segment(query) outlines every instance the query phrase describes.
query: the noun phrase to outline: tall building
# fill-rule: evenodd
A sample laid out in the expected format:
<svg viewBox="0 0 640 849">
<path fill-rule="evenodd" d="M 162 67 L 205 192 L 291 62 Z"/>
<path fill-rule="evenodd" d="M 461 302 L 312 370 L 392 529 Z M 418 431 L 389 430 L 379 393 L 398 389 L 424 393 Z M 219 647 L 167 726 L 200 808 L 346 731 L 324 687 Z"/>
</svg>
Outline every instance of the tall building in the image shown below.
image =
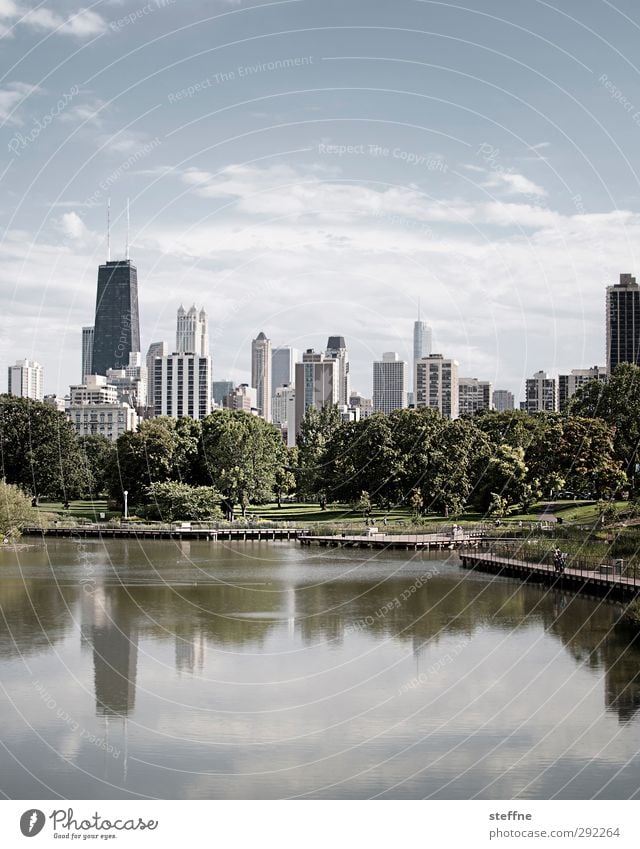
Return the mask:
<svg viewBox="0 0 640 849">
<path fill-rule="evenodd" d="M 613 370 L 619 363 L 626 362 L 640 365 L 640 288 L 631 274 L 620 274 L 620 280 L 618 284 L 608 286 L 606 290 L 606 334 L 607 356 L 607 370 L 610 375 Z"/>
<path fill-rule="evenodd" d="M 407 388 L 406 383 L 406 363 L 399 359 L 399 355 L 395 352 L 385 352 L 382 356 L 382 360 L 373 362 L 373 411 L 388 414 L 394 410 L 406 407 Z"/>
<path fill-rule="evenodd" d="M 252 342 L 252 386 L 256 389 L 258 414 L 267 421 L 271 421 L 271 407 L 272 385 L 271 377 L 272 359 L 271 342 L 261 331 Z"/>
<path fill-rule="evenodd" d="M 26 359 L 16 361 L 15 365 L 8 367 L 8 394 L 32 399 L 42 401 L 44 397 L 43 376 L 43 368 L 38 362 Z"/>
<path fill-rule="evenodd" d="M 93 355 L 94 333 L 94 326 L 86 326 L 82 328 L 82 366 L 81 381 L 84 381 L 87 375 L 93 374 Z"/>
<path fill-rule="evenodd" d="M 607 378 L 607 372 L 605 368 L 601 366 L 595 366 L 588 369 L 574 369 L 568 374 L 560 374 L 558 380 L 559 404 L 560 411 L 564 410 L 569 400 L 576 392 L 579 388 L 591 380 L 605 381 Z"/>
<path fill-rule="evenodd" d="M 65 411 L 78 436 L 101 435 L 114 442 L 125 432 L 135 430 L 138 423 L 138 415 L 131 405 L 118 399 L 118 390 L 116 386 L 108 383 L 107 378 L 101 375 L 87 375 L 83 384 L 71 385 L 69 404 Z"/>
<path fill-rule="evenodd" d="M 212 381 L 212 395 L 213 401 L 218 407 L 222 407 L 224 399 L 227 395 L 233 391 L 234 387 L 234 383 L 231 381 Z"/>
<path fill-rule="evenodd" d="M 167 356 L 168 352 L 168 347 L 166 342 L 154 342 L 149 346 L 146 357 L 147 379 L 147 405 L 153 411 L 155 411 L 155 397 L 154 393 L 155 379 L 155 359 Z"/>
<path fill-rule="evenodd" d="M 299 432 L 300 425 L 308 409 L 312 407 L 318 409 L 337 404 L 339 395 L 338 364 L 334 358 L 327 358 L 309 348 L 303 355 L 302 362 L 295 364 L 295 433 Z"/>
<path fill-rule="evenodd" d="M 432 352 L 432 328 L 425 322 L 419 319 L 414 322 L 413 331 L 413 351 L 412 374 L 412 380 L 415 381 L 415 364 L 424 357 L 428 357 Z M 413 396 L 412 403 L 415 404 L 415 396 L 416 388 L 414 381 L 413 386 Z"/>
<path fill-rule="evenodd" d="M 501 389 L 496 389 L 493 393 L 493 407 L 498 412 L 503 412 L 515 409 L 515 397 L 513 393 L 507 390 Z"/>
<path fill-rule="evenodd" d="M 348 353 L 344 337 L 340 336 L 329 336 L 325 356 L 328 359 L 335 359 L 338 365 L 338 384 L 339 405 L 348 405 L 350 393 L 350 384 L 349 361 Z"/>
<path fill-rule="evenodd" d="M 70 386 L 70 402 L 71 406 L 97 404 L 114 404 L 118 403 L 118 391 L 116 386 L 108 383 L 106 376 L 96 375 L 88 375 L 83 383 Z"/>
<path fill-rule="evenodd" d="M 257 394 L 255 388 L 251 387 L 247 384 L 241 384 L 235 388 L 232 388 L 223 400 L 223 408 L 236 411 L 242 411 L 257 414 Z"/>
<path fill-rule="evenodd" d="M 118 395 L 118 401 L 127 403 L 141 414 L 145 412 L 148 402 L 147 396 L 148 388 L 148 375 L 147 366 L 142 364 L 141 354 L 137 352 L 132 352 L 129 357 L 129 363 L 125 369 L 108 369 L 106 375 L 108 383 L 116 387 Z"/>
<path fill-rule="evenodd" d="M 181 304 L 177 312 L 176 347 L 176 353 L 194 353 L 204 357 L 209 355 L 208 317 L 204 309 L 198 311 L 193 304 L 187 313 Z"/>
<path fill-rule="evenodd" d="M 209 356 L 202 356 L 196 353 L 182 353 L 176 352 L 154 360 L 154 415 L 164 415 L 176 418 L 187 416 L 196 419 L 204 419 L 211 411 L 211 401 L 210 384 L 211 362 Z"/>
<path fill-rule="evenodd" d="M 92 361 L 92 373 L 106 375 L 107 368 L 121 369 L 127 367 L 130 352 L 140 352 L 140 338 L 138 304 L 137 270 L 130 260 L 109 261 L 104 265 L 99 266 L 97 288 Z"/>
<path fill-rule="evenodd" d="M 415 393 L 415 407 L 429 407 L 438 409 L 445 418 L 456 419 L 459 414 L 459 391 L 458 362 L 453 359 L 446 359 L 440 354 L 433 354 L 421 359 L 416 363 L 414 382 L 416 388 Z"/>
<path fill-rule="evenodd" d="M 274 349 L 272 353 L 272 397 L 275 396 L 276 387 L 293 384 L 295 377 L 295 364 L 300 358 L 300 352 L 295 348 L 286 346 Z"/>
<path fill-rule="evenodd" d="M 366 418 L 372 415 L 374 411 L 373 406 L 373 400 L 370 398 L 366 398 L 356 391 L 351 391 L 349 398 L 349 407 L 353 409 L 359 409 L 359 420 Z"/>
<path fill-rule="evenodd" d="M 556 378 L 551 378 L 548 374 L 542 371 L 535 372 L 533 377 L 526 380 L 525 395 L 525 408 L 527 412 L 531 414 L 542 411 L 553 412 L 558 412 L 558 390 Z"/>
<path fill-rule="evenodd" d="M 459 404 L 458 415 L 469 414 L 473 414 L 480 410 L 488 410 L 492 408 L 492 384 L 487 381 L 482 381 L 475 378 L 459 378 L 458 382 Z"/>
<path fill-rule="evenodd" d="M 293 384 L 276 386 L 273 398 L 272 413 L 273 423 L 279 428 L 286 443 L 290 448 L 296 445 L 295 418 L 295 388 Z"/>
</svg>

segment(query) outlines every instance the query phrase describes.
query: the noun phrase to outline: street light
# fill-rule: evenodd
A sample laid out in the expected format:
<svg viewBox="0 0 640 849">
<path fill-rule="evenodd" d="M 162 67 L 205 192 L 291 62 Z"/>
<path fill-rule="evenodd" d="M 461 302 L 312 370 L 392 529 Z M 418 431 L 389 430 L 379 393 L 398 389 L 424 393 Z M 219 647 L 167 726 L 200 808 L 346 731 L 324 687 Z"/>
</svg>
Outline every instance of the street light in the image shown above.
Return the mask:
<svg viewBox="0 0 640 849">
<path fill-rule="evenodd" d="M 126 489 L 123 494 L 124 494 L 124 519 L 126 520 L 128 517 L 128 492 Z"/>
</svg>

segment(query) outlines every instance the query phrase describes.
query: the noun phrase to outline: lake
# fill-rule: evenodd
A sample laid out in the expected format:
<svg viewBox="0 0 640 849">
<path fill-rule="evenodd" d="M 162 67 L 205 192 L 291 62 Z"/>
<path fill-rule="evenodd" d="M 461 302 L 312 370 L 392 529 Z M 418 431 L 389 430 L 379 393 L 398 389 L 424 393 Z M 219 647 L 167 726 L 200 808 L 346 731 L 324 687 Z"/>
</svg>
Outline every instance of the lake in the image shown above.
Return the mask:
<svg viewBox="0 0 640 849">
<path fill-rule="evenodd" d="M 439 798 L 443 799 L 558 798 L 631 798 L 640 788 L 640 652 L 615 625 L 621 608 L 613 604 L 462 569 L 455 555 L 304 548 L 295 543 L 261 543 L 59 540 L 46 545 L 24 539 L 25 546 L 0 550 L 0 684 L 2 688 L 0 789 L 6 797 L 24 799 L 192 798 Z"/>
</svg>

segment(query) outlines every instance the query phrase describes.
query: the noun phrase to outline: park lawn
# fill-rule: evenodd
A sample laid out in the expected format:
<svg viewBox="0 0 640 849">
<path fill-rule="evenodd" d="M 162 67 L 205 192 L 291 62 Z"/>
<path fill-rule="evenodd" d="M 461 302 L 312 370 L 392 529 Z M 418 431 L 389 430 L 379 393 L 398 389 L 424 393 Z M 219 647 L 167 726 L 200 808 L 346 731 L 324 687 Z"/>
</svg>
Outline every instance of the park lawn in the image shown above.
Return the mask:
<svg viewBox="0 0 640 849">
<path fill-rule="evenodd" d="M 50 513 L 55 513 L 75 519 L 82 518 L 94 521 L 100 521 L 100 514 L 104 512 L 106 520 L 116 516 L 121 516 L 120 511 L 109 511 L 107 508 L 107 499 L 90 499 L 88 500 L 75 500 L 69 502 L 69 508 L 65 510 L 62 502 L 53 502 L 41 500 L 38 506 L 39 511 Z"/>
</svg>

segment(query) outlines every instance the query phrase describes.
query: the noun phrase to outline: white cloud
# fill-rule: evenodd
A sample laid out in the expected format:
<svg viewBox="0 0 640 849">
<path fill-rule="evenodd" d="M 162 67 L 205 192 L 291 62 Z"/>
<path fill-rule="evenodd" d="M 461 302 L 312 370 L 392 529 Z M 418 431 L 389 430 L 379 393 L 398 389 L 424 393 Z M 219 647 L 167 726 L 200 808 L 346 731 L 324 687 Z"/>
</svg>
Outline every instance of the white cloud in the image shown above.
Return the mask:
<svg viewBox="0 0 640 849">
<path fill-rule="evenodd" d="M 20 82 L 14 82 L 0 89 L 0 120 L 13 124 L 20 125 L 21 121 L 14 113 L 16 106 L 26 97 L 30 94 L 40 90 L 37 86 L 31 84 Z"/>
<path fill-rule="evenodd" d="M 542 197 L 547 195 L 546 190 L 523 175 L 518 173 L 503 171 L 497 171 L 490 174 L 489 179 L 481 185 L 488 188 L 503 189 L 509 194 L 532 195 L 530 196 Z"/>
<path fill-rule="evenodd" d="M 0 0 L 0 17 L 7 21 L 24 24 L 37 30 L 50 31 L 60 34 L 82 38 L 94 36 L 106 30 L 107 24 L 100 14 L 90 9 L 83 8 L 67 16 L 63 16 L 45 6 L 30 8 L 20 6 L 12 0 Z"/>
<path fill-rule="evenodd" d="M 88 231 L 80 216 L 74 211 L 64 214 L 60 220 L 60 229 L 63 234 L 69 238 L 75 240 L 82 240 L 88 235 Z"/>
</svg>

